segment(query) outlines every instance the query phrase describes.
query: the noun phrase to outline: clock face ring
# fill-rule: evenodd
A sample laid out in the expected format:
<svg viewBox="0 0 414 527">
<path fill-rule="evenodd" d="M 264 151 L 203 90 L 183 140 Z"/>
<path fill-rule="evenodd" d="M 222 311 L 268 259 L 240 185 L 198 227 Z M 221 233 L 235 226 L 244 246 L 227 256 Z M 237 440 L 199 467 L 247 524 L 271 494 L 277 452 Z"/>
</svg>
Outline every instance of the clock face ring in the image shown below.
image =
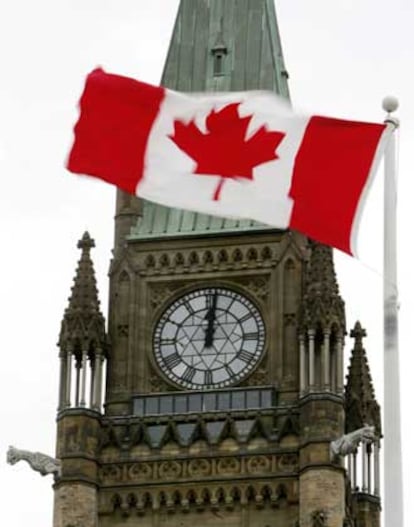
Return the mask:
<svg viewBox="0 0 414 527">
<path fill-rule="evenodd" d="M 220 388 L 237 384 L 251 373 L 262 357 L 265 340 L 265 330 L 263 320 L 257 307 L 245 296 L 230 289 L 219 287 L 209 287 L 195 290 L 180 297 L 167 307 L 156 324 L 153 340 L 155 361 L 166 377 L 179 386 L 189 389 L 199 389 Z"/>
</svg>

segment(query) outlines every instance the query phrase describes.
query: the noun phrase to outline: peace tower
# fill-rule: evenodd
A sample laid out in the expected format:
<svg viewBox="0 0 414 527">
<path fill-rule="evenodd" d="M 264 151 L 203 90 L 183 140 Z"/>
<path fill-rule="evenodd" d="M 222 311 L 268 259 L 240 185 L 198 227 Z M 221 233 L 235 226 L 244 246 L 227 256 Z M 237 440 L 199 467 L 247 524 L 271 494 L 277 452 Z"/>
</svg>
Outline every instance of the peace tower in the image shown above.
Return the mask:
<svg viewBox="0 0 414 527">
<path fill-rule="evenodd" d="M 346 332 L 344 303 L 339 292 L 331 250 L 295 232 L 277 230 L 251 221 L 230 220 L 158 206 L 119 192 L 116 205 L 114 252 L 109 270 L 110 285 L 107 327 L 101 311 L 91 255 L 94 242 L 86 232 L 78 244 L 81 253 L 69 302 L 63 317 L 59 340 L 60 378 L 56 457 L 61 461 L 61 473 L 56 477 L 54 527 L 188 527 L 198 525 L 205 527 L 379 527 L 379 443 L 381 423 L 363 343 L 364 331 L 358 322 L 350 333 L 355 343 L 344 387 L 344 339 Z M 163 86 L 186 92 L 268 89 L 290 98 L 273 0 L 181 0 L 161 82 Z M 347 456 L 331 454 L 330 443 L 367 425 L 375 426 L 376 440 L 361 443 Z"/>
</svg>

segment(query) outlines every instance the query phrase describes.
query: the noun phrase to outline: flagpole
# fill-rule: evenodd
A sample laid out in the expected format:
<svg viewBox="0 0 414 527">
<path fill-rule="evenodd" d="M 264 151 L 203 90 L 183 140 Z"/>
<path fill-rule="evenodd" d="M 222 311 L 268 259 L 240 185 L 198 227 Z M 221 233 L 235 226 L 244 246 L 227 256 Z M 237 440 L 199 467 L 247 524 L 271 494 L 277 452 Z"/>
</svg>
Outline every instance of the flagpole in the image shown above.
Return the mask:
<svg viewBox="0 0 414 527">
<path fill-rule="evenodd" d="M 384 511 L 385 527 L 403 527 L 403 493 L 401 439 L 399 363 L 398 334 L 398 299 L 397 276 L 397 185 L 396 130 L 399 125 L 398 119 L 391 115 L 398 107 L 398 101 L 393 97 L 386 97 L 383 101 L 383 108 L 387 113 L 385 122 L 392 130 L 386 149 L 384 159 L 384 263 L 383 276 L 384 324 L 384 495 Z"/>
</svg>

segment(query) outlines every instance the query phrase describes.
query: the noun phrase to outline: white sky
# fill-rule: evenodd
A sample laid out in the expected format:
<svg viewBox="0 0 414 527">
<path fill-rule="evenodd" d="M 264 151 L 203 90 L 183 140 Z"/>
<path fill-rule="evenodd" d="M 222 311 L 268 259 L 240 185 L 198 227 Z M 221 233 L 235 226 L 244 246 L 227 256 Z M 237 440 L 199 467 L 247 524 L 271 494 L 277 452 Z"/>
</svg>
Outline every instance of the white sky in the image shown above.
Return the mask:
<svg viewBox="0 0 414 527">
<path fill-rule="evenodd" d="M 107 310 L 107 273 L 112 242 L 115 192 L 111 186 L 67 173 L 63 167 L 72 138 L 71 131 L 77 116 L 77 103 L 86 74 L 98 64 L 111 71 L 155 83 L 159 81 L 179 0 L 8 0 L 0 5 L 0 173 L 3 181 L 0 202 L 2 253 L 0 268 L 0 312 L 2 324 L 2 366 L 0 370 L 0 487 L 2 491 L 2 523 L 8 527 L 52 525 L 52 480 L 31 471 L 25 462 L 9 467 L 5 460 L 8 445 L 53 454 L 58 381 L 58 351 L 56 344 L 63 312 L 66 306 L 79 254 L 75 244 L 87 228 L 98 245 L 93 254 L 104 316 Z M 382 122 L 381 100 L 388 93 L 400 98 L 399 117 L 401 121 L 399 201 L 399 249 L 400 337 L 406 526 L 414 524 L 414 466 L 414 450 L 409 442 L 413 434 L 411 392 L 413 359 L 410 326 L 414 319 L 414 292 L 411 280 L 411 240 L 414 151 L 414 2 L 410 0 L 278 0 L 276 4 L 293 103 L 297 108 L 333 116 Z M 359 319 L 368 332 L 366 343 L 378 398 L 382 403 L 382 277 L 357 261 L 339 253 L 336 264 L 342 295 L 346 302 L 348 329 Z M 381 195 L 382 175 L 379 171 L 371 199 L 372 220 L 367 222 L 366 246 L 369 250 L 369 264 L 381 270 Z"/>
</svg>

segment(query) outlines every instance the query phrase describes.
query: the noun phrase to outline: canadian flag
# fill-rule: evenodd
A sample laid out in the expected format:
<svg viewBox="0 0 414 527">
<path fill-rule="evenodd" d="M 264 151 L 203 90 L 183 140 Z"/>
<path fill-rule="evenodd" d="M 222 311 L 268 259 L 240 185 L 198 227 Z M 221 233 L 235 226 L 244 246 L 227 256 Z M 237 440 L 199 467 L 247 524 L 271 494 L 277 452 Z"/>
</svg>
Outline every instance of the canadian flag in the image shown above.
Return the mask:
<svg viewBox="0 0 414 527">
<path fill-rule="evenodd" d="M 70 172 L 95 176 L 113 184 L 127 192 L 160 204 L 226 217 L 249 218 L 282 229 L 295 229 L 316 240 L 353 254 L 359 215 L 365 194 L 383 150 L 387 134 L 385 125 L 295 114 L 283 99 L 270 92 L 244 92 L 183 94 L 96 69 L 88 75 L 80 103 L 80 116 L 75 128 L 75 139 L 67 161 Z"/>
</svg>

